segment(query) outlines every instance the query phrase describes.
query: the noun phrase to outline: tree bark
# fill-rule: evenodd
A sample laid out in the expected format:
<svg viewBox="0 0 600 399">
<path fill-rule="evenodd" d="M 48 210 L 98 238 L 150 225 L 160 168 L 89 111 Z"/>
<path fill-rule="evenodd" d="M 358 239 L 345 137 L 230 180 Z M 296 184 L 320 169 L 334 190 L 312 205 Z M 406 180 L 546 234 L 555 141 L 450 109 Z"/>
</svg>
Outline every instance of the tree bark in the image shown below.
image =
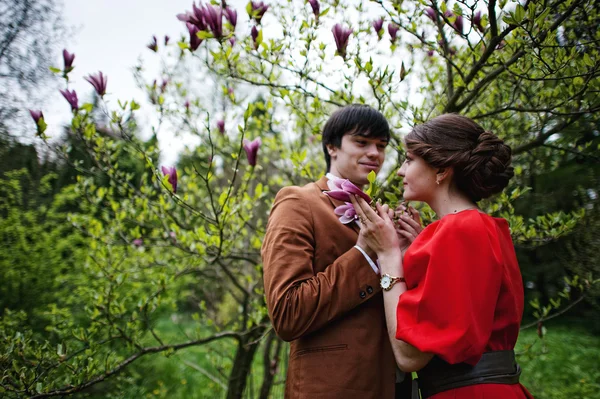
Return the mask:
<svg viewBox="0 0 600 399">
<path fill-rule="evenodd" d="M 253 359 L 260 343 L 259 337 L 265 332 L 264 328 L 260 328 L 255 330 L 252 334 L 242 336 L 238 341 L 238 346 L 234 360 L 233 368 L 229 377 L 226 399 L 242 399 L 243 395 L 251 369 Z"/>
<path fill-rule="evenodd" d="M 263 365 L 264 371 L 262 384 L 259 399 L 268 399 L 279 364 L 279 356 L 282 345 L 282 340 L 279 339 L 273 331 L 271 331 L 268 336 L 265 345 L 263 359 Z M 275 348 L 272 354 L 273 344 L 275 344 Z"/>
</svg>

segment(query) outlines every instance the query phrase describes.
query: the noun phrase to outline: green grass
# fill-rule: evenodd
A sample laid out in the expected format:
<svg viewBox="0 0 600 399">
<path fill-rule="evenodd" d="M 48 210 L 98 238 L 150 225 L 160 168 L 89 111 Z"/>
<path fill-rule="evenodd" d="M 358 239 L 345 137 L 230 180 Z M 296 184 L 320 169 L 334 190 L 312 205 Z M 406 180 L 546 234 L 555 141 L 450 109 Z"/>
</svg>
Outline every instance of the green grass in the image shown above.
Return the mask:
<svg viewBox="0 0 600 399">
<path fill-rule="evenodd" d="M 564 326 L 550 326 L 543 340 L 537 339 L 535 328 L 522 331 L 516 349 L 517 353 L 527 351 L 518 357 L 518 361 L 523 369 L 521 381 L 537 399 L 600 399 L 600 337 L 592 335 L 582 327 Z"/>
<path fill-rule="evenodd" d="M 521 332 L 517 346 L 518 360 L 523 370 L 521 381 L 537 399 L 600 399 L 600 337 L 579 326 L 549 326 L 546 337 L 541 341 L 537 338 L 535 328 Z M 110 387 L 97 387 L 92 397 L 109 397 L 102 390 L 109 390 L 112 398 L 171 398 L 176 399 L 201 398 L 220 399 L 225 397 L 227 378 L 235 351 L 234 342 L 229 339 L 202 346 L 189 348 L 167 356 L 163 354 L 153 355 L 140 359 L 128 368 L 125 378 Z M 183 342 L 189 340 L 184 333 L 190 334 L 197 325 L 190 319 L 176 324 L 168 317 L 158 323 L 157 329 L 165 342 Z M 262 348 L 258 349 L 253 366 L 253 372 L 249 379 L 245 398 L 257 398 L 262 380 Z M 272 388 L 271 399 L 283 398 L 283 381 L 286 367 L 282 364 L 277 378 L 278 384 Z M 147 344 L 155 345 L 149 337 Z M 286 357 L 282 353 L 282 362 Z"/>
<path fill-rule="evenodd" d="M 224 339 L 206 345 L 188 348 L 168 355 L 162 354 L 151 355 L 138 361 L 131 366 L 126 379 L 128 383 L 112 386 L 113 397 L 122 398 L 146 398 L 150 399 L 165 398 L 181 399 L 194 398 L 205 398 L 216 399 L 225 398 L 226 393 L 227 379 L 232 366 L 236 343 L 231 339 Z M 184 342 L 194 338 L 194 331 L 198 324 L 190 319 L 180 321 L 176 324 L 169 318 L 165 318 L 157 324 L 156 329 L 163 341 L 171 343 Z M 257 398 L 261 387 L 262 379 L 262 348 L 259 348 L 254 360 L 253 372 L 248 381 L 245 398 Z M 284 373 L 281 368 L 277 379 L 279 383 L 272 388 L 272 398 L 283 398 L 283 385 Z M 149 336 L 147 345 L 157 345 Z"/>
</svg>

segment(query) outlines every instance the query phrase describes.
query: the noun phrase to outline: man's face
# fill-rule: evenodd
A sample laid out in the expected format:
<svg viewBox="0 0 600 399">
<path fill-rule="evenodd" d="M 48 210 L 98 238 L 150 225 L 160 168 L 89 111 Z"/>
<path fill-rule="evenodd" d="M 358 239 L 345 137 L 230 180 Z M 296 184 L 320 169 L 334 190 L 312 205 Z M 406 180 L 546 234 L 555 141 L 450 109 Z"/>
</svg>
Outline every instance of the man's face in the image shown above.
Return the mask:
<svg viewBox="0 0 600 399">
<path fill-rule="evenodd" d="M 382 166 L 385 159 L 385 150 L 389 142 L 382 138 L 369 138 L 358 135 L 347 134 L 342 137 L 341 146 L 338 148 L 331 145 L 327 147 L 331 160 L 330 172 L 340 178 L 347 179 L 359 187 L 368 184 L 367 176 L 372 171 L 378 173 Z"/>
</svg>

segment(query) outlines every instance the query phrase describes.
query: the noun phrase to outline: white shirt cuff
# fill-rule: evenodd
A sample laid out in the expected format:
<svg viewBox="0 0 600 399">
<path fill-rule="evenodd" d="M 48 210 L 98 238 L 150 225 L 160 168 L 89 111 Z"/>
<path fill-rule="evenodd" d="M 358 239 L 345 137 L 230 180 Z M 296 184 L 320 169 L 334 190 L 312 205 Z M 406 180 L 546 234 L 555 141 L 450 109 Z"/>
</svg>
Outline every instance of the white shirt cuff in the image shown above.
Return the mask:
<svg viewBox="0 0 600 399">
<path fill-rule="evenodd" d="M 378 267 L 363 249 L 357 245 L 355 245 L 354 248 L 357 248 L 363 255 L 366 259 L 373 270 L 376 274 L 380 274 L 379 268 Z"/>
</svg>

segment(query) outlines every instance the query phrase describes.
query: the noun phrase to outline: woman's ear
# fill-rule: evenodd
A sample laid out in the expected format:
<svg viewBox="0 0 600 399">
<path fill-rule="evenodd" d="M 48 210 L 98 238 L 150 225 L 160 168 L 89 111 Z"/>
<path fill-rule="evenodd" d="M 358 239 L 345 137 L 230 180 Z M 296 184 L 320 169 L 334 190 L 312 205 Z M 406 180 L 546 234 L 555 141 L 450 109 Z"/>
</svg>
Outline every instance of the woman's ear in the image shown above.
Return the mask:
<svg viewBox="0 0 600 399">
<path fill-rule="evenodd" d="M 448 181 L 452 178 L 453 174 L 453 169 L 452 167 L 449 167 L 445 168 L 439 168 L 436 174 L 436 183 L 437 181 L 439 185 L 440 184 L 444 181 Z"/>
</svg>

